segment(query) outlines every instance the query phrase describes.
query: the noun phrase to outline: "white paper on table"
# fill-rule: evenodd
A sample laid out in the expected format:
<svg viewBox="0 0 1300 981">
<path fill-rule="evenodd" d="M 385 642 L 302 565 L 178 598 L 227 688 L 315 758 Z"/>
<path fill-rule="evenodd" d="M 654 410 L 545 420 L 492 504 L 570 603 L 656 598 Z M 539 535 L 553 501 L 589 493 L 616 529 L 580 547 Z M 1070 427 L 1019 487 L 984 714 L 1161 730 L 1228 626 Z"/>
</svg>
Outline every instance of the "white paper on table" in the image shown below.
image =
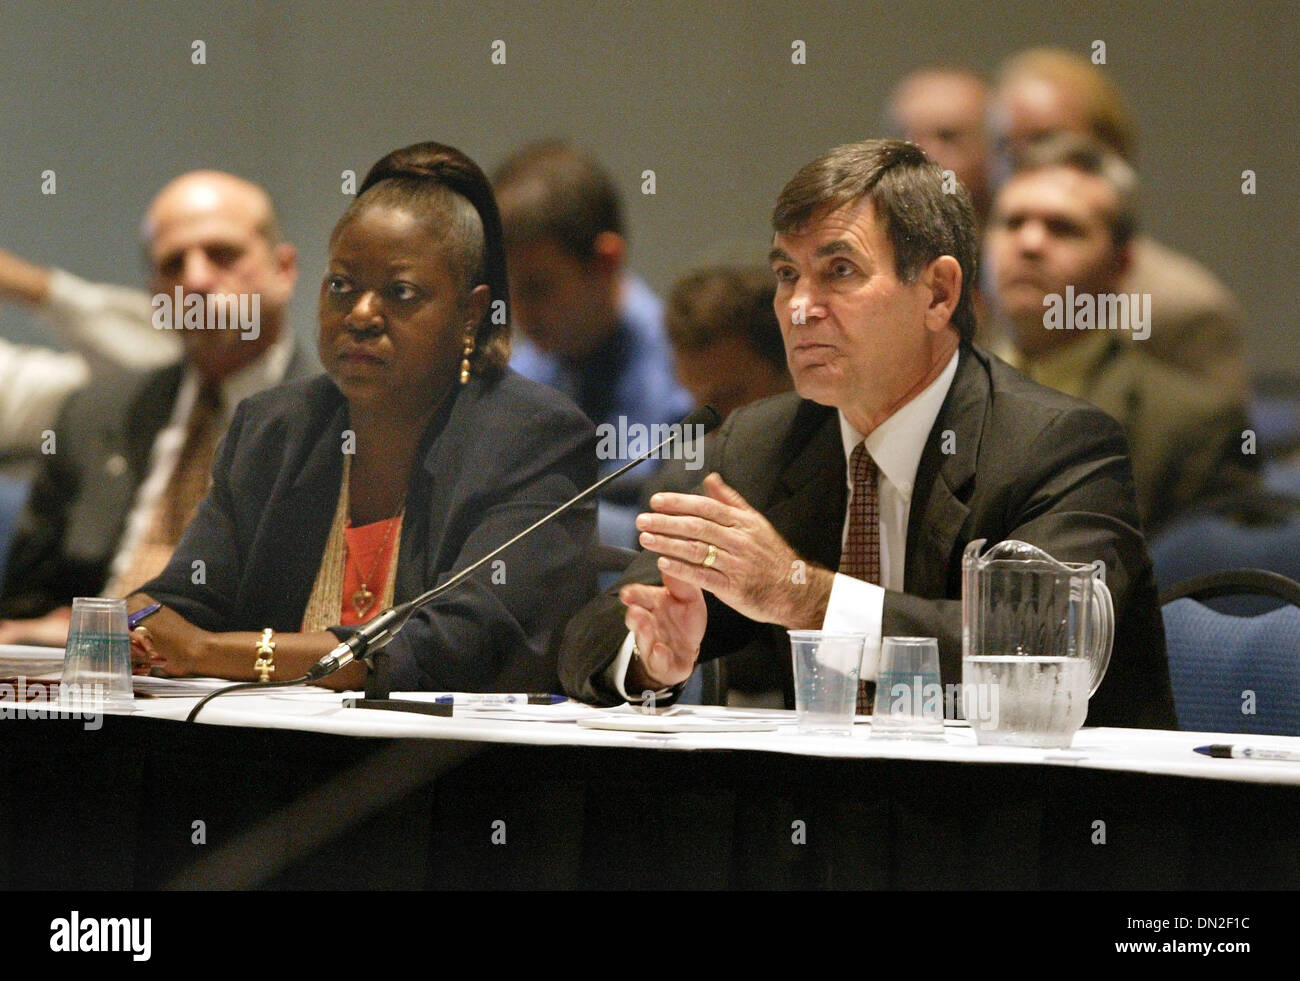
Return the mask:
<svg viewBox="0 0 1300 981">
<path fill-rule="evenodd" d="M 600 709 L 578 702 L 567 702 L 549 706 L 537 705 L 499 706 L 454 706 L 453 717 L 462 719 L 466 718 L 517 721 L 532 721 L 558 723 L 573 723 L 600 713 Z"/>
<path fill-rule="evenodd" d="M 0 645 L 0 677 L 22 676 L 33 678 L 38 676 L 56 678 L 60 675 L 65 652 L 63 648 L 22 645 Z"/>
<path fill-rule="evenodd" d="M 463 718 L 570 723 L 600 712 L 601 710 L 573 699 L 550 705 L 505 704 L 485 705 L 454 705 L 453 718 Z M 453 693 L 433 692 L 393 692 L 391 697 L 419 701 L 432 701 Z"/>
<path fill-rule="evenodd" d="M 600 711 L 594 716 L 577 720 L 579 727 L 621 731 L 668 733 L 747 732 L 776 731 L 786 719 L 756 718 L 747 713 L 747 717 L 723 716 L 712 713 L 696 714 L 693 706 L 675 706 L 672 714 L 645 712 L 636 706 L 625 705 L 614 709 Z"/>
</svg>

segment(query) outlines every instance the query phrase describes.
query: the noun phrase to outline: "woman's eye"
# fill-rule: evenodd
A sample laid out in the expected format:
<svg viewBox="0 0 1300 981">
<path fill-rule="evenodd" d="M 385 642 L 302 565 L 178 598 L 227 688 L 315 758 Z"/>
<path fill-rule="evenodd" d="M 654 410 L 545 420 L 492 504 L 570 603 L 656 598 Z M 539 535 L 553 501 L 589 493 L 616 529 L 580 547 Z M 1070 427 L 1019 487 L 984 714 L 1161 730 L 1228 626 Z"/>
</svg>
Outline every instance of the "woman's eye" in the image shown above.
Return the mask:
<svg viewBox="0 0 1300 981">
<path fill-rule="evenodd" d="M 346 280 L 339 276 L 328 276 L 325 281 L 325 286 L 328 293 L 337 295 L 345 293 L 348 288 Z"/>
<path fill-rule="evenodd" d="M 407 302 L 414 299 L 417 295 L 417 291 L 410 285 L 403 283 L 397 283 L 390 286 L 389 293 L 392 298 L 400 302 Z"/>
</svg>

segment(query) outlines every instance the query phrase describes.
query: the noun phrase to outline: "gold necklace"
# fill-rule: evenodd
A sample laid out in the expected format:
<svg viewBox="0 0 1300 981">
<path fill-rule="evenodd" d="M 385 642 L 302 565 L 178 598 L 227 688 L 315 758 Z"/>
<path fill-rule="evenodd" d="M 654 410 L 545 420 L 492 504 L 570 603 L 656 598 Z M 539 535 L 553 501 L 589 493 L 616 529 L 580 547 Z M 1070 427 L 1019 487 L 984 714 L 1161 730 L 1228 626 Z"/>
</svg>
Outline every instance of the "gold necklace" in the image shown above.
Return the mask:
<svg viewBox="0 0 1300 981">
<path fill-rule="evenodd" d="M 319 567 L 303 616 L 302 632 L 315 632 L 324 630 L 338 621 L 348 601 L 344 590 L 345 568 L 348 557 L 346 530 L 350 508 L 350 456 L 345 453 L 337 502 Z M 382 594 L 377 599 L 381 607 L 391 606 L 394 596 L 400 547 L 395 547 L 392 552 Z M 395 533 L 400 546 L 400 527 L 403 522 L 399 519 Z M 404 516 L 404 497 L 402 513 L 399 518 Z"/>
<path fill-rule="evenodd" d="M 373 606 L 375 599 L 374 594 L 367 585 L 369 579 L 373 577 L 384 554 L 387 549 L 392 537 L 394 529 L 399 526 L 404 515 L 405 494 L 403 496 L 401 508 L 396 516 L 387 520 L 388 525 L 383 542 L 377 552 L 369 573 L 362 575 L 359 566 L 353 561 L 361 579 L 360 588 L 353 593 L 351 601 L 358 618 L 364 618 L 368 610 Z M 348 558 L 352 559 L 350 548 Z"/>
</svg>

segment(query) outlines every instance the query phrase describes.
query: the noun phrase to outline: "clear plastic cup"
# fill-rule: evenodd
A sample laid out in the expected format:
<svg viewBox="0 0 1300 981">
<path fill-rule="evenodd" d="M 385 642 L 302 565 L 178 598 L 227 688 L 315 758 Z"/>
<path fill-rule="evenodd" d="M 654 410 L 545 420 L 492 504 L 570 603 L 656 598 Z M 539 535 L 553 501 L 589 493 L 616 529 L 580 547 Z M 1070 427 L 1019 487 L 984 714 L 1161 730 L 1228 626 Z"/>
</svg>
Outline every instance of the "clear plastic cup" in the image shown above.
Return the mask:
<svg viewBox="0 0 1300 981">
<path fill-rule="evenodd" d="M 792 650 L 798 732 L 811 734 L 848 736 L 852 734 L 861 662 L 865 643 L 865 634 L 811 630 L 789 630 Z"/>
<path fill-rule="evenodd" d="M 60 703 L 73 709 L 96 710 L 105 707 L 131 707 L 133 695 L 125 599 L 77 597 L 73 603 L 60 687 Z"/>
<path fill-rule="evenodd" d="M 876 739 L 898 739 L 944 741 L 944 696 L 940 678 L 937 638 L 928 637 L 884 637 L 882 641 L 879 671 L 873 708 L 871 738 Z"/>
</svg>

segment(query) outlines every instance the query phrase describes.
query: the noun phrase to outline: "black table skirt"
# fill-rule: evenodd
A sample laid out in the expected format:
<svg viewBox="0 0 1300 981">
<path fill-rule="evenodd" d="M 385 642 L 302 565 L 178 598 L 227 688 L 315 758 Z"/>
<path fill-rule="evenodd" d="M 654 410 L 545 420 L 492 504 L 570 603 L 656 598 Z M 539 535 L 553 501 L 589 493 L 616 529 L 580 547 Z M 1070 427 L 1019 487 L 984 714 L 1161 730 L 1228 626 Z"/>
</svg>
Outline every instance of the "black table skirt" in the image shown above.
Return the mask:
<svg viewBox="0 0 1300 981">
<path fill-rule="evenodd" d="M 0 886 L 9 889 L 269 888 L 274 889 L 500 888 L 1129 889 L 1294 889 L 1300 881 L 1300 788 L 1045 766 L 825 759 L 758 752 L 660 750 L 651 737 L 644 749 L 546 747 L 437 740 L 373 740 L 281 730 L 189 725 L 141 718 L 107 717 L 98 732 L 70 720 L 10 720 L 0 723 Z"/>
</svg>

